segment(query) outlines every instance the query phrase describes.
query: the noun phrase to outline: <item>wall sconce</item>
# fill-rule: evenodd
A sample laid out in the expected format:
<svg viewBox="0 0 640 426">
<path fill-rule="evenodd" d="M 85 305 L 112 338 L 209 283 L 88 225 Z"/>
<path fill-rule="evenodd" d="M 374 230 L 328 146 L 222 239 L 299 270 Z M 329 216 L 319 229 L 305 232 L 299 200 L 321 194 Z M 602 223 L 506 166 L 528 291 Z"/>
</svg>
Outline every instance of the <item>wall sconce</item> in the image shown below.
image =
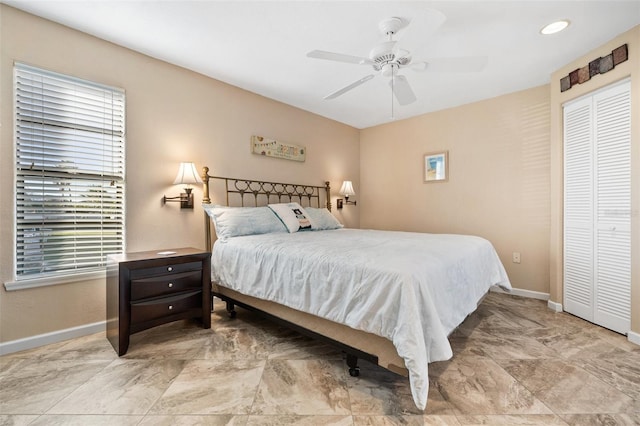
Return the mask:
<svg viewBox="0 0 640 426">
<path fill-rule="evenodd" d="M 356 201 L 349 201 L 349 196 L 356 195 L 351 181 L 344 181 L 341 188 L 339 194 L 345 196 L 344 204 L 349 204 L 356 205 Z M 336 199 L 337 209 L 343 209 L 343 199 Z"/>
<path fill-rule="evenodd" d="M 194 196 L 193 196 L 191 184 L 198 183 L 203 183 L 196 169 L 194 162 L 181 162 L 178 173 L 173 183 L 174 185 L 185 184 L 184 193 L 182 193 L 178 196 L 172 197 L 163 196 L 162 200 L 163 205 L 167 202 L 180 202 L 180 208 L 186 208 L 193 209 L 194 203 Z"/>
</svg>

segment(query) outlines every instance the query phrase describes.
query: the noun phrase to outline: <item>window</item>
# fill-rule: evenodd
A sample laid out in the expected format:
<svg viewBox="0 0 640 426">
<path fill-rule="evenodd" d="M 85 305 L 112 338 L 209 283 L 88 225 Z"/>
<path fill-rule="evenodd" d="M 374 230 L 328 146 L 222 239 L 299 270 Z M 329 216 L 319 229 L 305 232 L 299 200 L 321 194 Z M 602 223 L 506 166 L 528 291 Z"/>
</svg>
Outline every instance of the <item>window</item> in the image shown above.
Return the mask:
<svg viewBox="0 0 640 426">
<path fill-rule="evenodd" d="M 124 251 L 124 192 L 125 140 L 124 91 L 17 63 L 15 67 L 16 154 L 16 278 L 20 280 L 104 269 L 106 255 Z"/>
</svg>

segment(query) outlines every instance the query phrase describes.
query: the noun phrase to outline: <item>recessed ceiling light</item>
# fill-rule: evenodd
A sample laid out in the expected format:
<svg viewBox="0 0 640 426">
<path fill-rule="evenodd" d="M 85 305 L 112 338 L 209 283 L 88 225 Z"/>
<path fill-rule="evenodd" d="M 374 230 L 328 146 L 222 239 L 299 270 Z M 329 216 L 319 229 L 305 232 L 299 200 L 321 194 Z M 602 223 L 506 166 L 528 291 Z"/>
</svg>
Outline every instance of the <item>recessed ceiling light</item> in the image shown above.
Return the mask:
<svg viewBox="0 0 640 426">
<path fill-rule="evenodd" d="M 540 33 L 544 35 L 548 35 L 556 33 L 561 31 L 568 27 L 570 23 L 568 20 L 561 20 L 554 22 L 547 25 L 540 30 Z"/>
</svg>

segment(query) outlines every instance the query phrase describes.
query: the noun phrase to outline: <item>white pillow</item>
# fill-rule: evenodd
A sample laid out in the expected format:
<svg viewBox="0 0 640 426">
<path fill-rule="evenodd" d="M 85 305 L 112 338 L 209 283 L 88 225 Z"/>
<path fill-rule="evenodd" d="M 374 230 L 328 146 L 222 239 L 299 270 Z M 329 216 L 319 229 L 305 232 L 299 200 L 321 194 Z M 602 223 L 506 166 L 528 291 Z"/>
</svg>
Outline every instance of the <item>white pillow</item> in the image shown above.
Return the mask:
<svg viewBox="0 0 640 426">
<path fill-rule="evenodd" d="M 327 208 L 320 208 L 308 207 L 304 209 L 308 214 L 309 218 L 312 223 L 312 230 L 330 230 L 342 228 L 343 226 L 329 211 Z"/>
<path fill-rule="evenodd" d="M 228 238 L 238 236 L 282 232 L 286 231 L 285 227 L 271 209 L 264 207 L 234 207 L 203 205 L 203 208 L 212 219 L 216 231 L 216 235 L 218 239 L 224 240 Z"/>
<path fill-rule="evenodd" d="M 268 206 L 279 218 L 290 233 L 296 232 L 300 230 L 312 230 L 312 222 L 307 212 L 297 203 L 291 202 L 289 203 L 268 204 Z"/>
</svg>

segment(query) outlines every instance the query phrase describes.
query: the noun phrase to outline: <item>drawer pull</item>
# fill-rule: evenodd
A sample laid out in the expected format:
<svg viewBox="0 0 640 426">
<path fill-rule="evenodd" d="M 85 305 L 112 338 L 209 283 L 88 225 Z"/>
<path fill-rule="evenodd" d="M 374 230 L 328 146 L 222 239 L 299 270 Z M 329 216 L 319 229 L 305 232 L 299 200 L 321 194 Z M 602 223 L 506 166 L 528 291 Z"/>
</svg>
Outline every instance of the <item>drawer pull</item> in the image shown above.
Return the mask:
<svg viewBox="0 0 640 426">
<path fill-rule="evenodd" d="M 173 283 L 168 283 L 168 287 L 171 288 L 173 287 Z"/>
<path fill-rule="evenodd" d="M 173 308 L 173 305 L 169 305 L 168 308 L 170 310 L 174 309 Z"/>
<path fill-rule="evenodd" d="M 170 265 L 168 268 L 167 266 L 167 271 L 169 272 L 173 271 L 173 269 Z"/>
</svg>

